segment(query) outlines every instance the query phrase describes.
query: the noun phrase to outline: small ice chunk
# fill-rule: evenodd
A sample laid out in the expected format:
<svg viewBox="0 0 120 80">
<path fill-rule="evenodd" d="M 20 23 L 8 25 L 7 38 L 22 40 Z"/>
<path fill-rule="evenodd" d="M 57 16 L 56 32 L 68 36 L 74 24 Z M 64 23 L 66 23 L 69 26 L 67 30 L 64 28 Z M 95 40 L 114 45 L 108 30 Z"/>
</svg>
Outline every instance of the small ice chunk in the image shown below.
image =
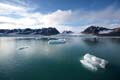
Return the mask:
<svg viewBox="0 0 120 80">
<path fill-rule="evenodd" d="M 66 39 L 58 39 L 56 40 L 50 40 L 49 39 L 48 44 L 62 44 L 66 42 Z"/>
<path fill-rule="evenodd" d="M 28 46 L 25 46 L 18 48 L 18 50 L 22 50 L 28 48 Z"/>
<path fill-rule="evenodd" d="M 85 66 L 85 67 L 95 71 L 99 68 L 103 68 L 104 69 L 106 65 L 107 63 L 108 65 L 108 61 L 105 60 L 101 58 L 99 58 L 95 56 L 88 53 L 84 55 L 82 60 L 79 61 Z"/>
</svg>

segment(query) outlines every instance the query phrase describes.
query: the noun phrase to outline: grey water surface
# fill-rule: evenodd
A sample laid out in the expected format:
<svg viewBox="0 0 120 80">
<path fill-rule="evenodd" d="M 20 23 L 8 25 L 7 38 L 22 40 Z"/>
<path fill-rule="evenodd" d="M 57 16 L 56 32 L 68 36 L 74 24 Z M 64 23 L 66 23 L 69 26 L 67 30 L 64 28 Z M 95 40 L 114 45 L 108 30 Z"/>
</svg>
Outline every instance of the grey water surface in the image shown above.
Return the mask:
<svg viewBox="0 0 120 80">
<path fill-rule="evenodd" d="M 64 38 L 68 41 L 64 44 L 62 44 L 52 45 L 48 44 L 48 40 L 42 39 L 24 38 L 12 37 L 1 37 L 0 40 L 0 80 L 120 80 L 120 38 L 99 38 L 87 37 L 62 37 L 60 38 Z M 96 56 L 104 59 L 108 61 L 109 63 L 105 69 L 99 69 L 98 71 L 94 72 L 87 69 L 80 63 L 80 59 L 84 56 L 83 55 L 87 53 L 89 53 Z"/>
</svg>

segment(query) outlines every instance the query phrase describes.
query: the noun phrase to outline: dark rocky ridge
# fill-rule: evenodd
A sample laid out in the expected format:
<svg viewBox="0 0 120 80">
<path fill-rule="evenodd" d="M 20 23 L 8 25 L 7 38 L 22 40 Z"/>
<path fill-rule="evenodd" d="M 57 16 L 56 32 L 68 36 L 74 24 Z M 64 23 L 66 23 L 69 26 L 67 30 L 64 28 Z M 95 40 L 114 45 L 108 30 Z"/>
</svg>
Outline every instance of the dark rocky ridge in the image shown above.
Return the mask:
<svg viewBox="0 0 120 80">
<path fill-rule="evenodd" d="M 65 30 L 65 31 L 62 32 L 62 34 L 70 34 L 75 32 Z"/>
<path fill-rule="evenodd" d="M 89 27 L 83 31 L 81 32 L 84 34 L 91 34 L 99 36 L 120 36 L 120 28 L 109 29 L 107 28 L 96 26 L 91 26 Z M 104 33 L 105 32 L 107 33 Z"/>
<path fill-rule="evenodd" d="M 89 34 L 99 34 L 100 31 L 105 31 L 110 30 L 110 29 L 102 27 L 96 26 L 91 26 L 89 27 L 82 32 L 82 33 Z"/>
<path fill-rule="evenodd" d="M 59 34 L 60 32 L 55 28 L 49 27 L 49 28 L 35 29 L 25 28 L 27 29 L 10 29 L 12 30 L 8 29 L 0 29 L 0 35 L 9 35 L 7 36 L 12 35 L 46 35 L 46 36 Z"/>
</svg>

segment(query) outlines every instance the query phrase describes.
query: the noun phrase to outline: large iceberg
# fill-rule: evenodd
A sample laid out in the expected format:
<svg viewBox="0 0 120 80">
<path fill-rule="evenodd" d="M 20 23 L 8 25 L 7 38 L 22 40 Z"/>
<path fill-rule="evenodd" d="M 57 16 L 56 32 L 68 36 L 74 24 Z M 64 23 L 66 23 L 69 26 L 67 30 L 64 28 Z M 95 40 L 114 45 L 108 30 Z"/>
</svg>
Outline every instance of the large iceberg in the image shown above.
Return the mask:
<svg viewBox="0 0 120 80">
<path fill-rule="evenodd" d="M 48 44 L 61 44 L 66 43 L 66 39 L 58 39 L 56 40 L 50 40 L 49 39 Z"/>
<path fill-rule="evenodd" d="M 95 56 L 88 53 L 84 55 L 82 60 L 79 61 L 85 66 L 83 67 L 85 67 L 89 69 L 90 70 L 95 71 L 99 69 L 97 68 L 101 68 L 105 69 L 106 65 L 107 63 L 108 65 L 108 61 L 105 60 L 101 58 L 99 58 Z"/>
</svg>

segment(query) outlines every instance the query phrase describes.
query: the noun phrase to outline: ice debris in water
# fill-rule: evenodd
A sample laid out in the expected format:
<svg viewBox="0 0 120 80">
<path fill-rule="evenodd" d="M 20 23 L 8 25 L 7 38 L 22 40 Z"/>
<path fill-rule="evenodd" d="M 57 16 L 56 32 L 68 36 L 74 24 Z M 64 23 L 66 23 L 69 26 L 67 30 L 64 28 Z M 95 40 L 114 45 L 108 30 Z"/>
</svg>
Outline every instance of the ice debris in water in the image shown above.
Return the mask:
<svg viewBox="0 0 120 80">
<path fill-rule="evenodd" d="M 22 46 L 24 47 L 19 47 L 18 50 L 22 50 L 28 48 L 28 46 Z"/>
<path fill-rule="evenodd" d="M 82 60 L 79 61 L 83 64 L 83 66 L 90 70 L 95 71 L 99 70 L 98 69 L 98 68 L 102 68 L 105 69 L 106 65 L 107 63 L 108 65 L 108 61 L 105 60 L 101 58 L 99 58 L 95 56 L 88 53 L 84 55 Z"/>
<path fill-rule="evenodd" d="M 49 39 L 48 44 L 62 44 L 66 43 L 66 39 L 58 39 L 56 40 L 50 40 Z"/>
</svg>

